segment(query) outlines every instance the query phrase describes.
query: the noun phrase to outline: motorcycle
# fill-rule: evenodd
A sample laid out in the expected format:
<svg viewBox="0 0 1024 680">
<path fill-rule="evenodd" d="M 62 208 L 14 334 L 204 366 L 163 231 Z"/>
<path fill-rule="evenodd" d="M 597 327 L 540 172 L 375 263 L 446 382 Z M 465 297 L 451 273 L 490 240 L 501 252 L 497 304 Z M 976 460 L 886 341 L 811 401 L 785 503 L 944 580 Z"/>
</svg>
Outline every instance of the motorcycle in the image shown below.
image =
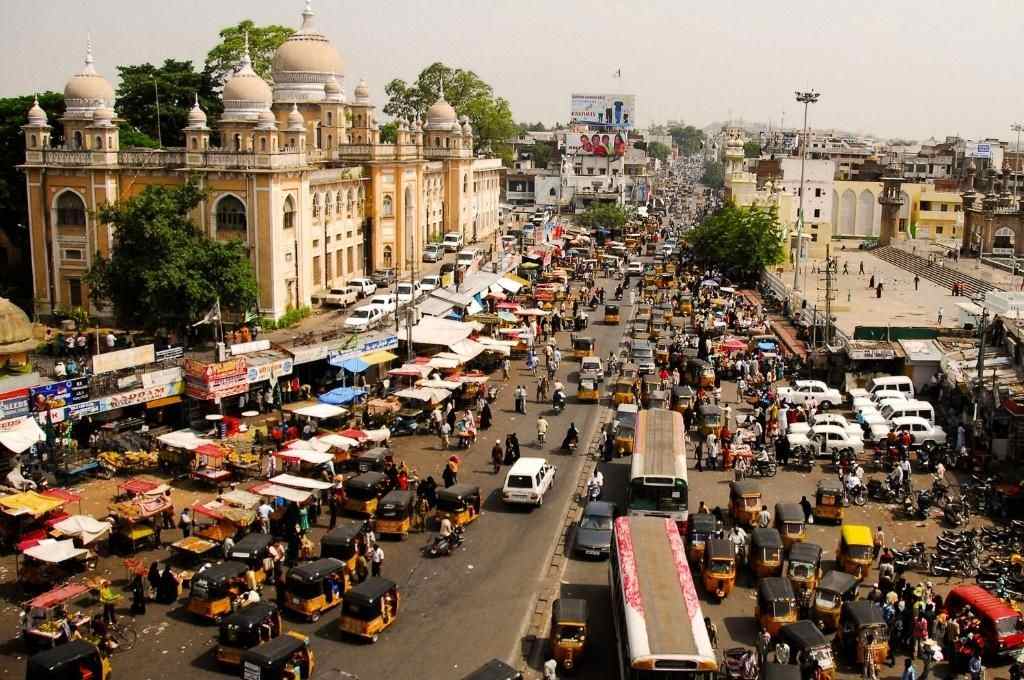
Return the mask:
<svg viewBox="0 0 1024 680">
<path fill-rule="evenodd" d="M 923 568 L 928 564 L 929 560 L 924 542 L 918 542 L 903 550 L 891 549 L 894 565 L 897 571 L 901 573 L 908 570 L 916 568 Z"/>
<path fill-rule="evenodd" d="M 793 452 L 792 465 L 795 469 L 808 471 L 809 472 L 813 470 L 814 464 L 813 458 L 811 452 L 808 448 L 800 446 Z"/>
<path fill-rule="evenodd" d="M 750 475 L 762 477 L 774 477 L 777 473 L 777 463 L 773 457 L 769 455 L 763 448 L 751 461 Z"/>
<path fill-rule="evenodd" d="M 437 536 L 433 541 L 424 548 L 424 556 L 431 557 L 448 556 L 458 547 L 463 544 L 463 528 L 460 526 L 456 526 L 448 537 Z"/>
<path fill-rule="evenodd" d="M 906 495 L 903 500 L 903 509 L 905 514 L 909 517 L 919 520 L 923 520 L 928 517 L 928 513 L 933 504 L 933 497 L 930 491 L 925 490 L 917 493 L 916 498 L 911 494 Z"/>
<path fill-rule="evenodd" d="M 561 414 L 566 405 L 566 394 L 560 390 L 554 393 L 553 398 L 553 407 L 556 415 Z"/>
<path fill-rule="evenodd" d="M 601 495 L 602 489 L 601 485 L 594 482 L 589 482 L 587 488 L 587 502 L 598 501 Z"/>
<path fill-rule="evenodd" d="M 396 416 L 388 427 L 392 436 L 401 436 L 416 435 L 426 433 L 429 428 L 428 424 L 414 418 L 407 418 L 400 416 Z"/>
<path fill-rule="evenodd" d="M 970 518 L 970 513 L 968 505 L 962 501 L 948 501 L 944 508 L 943 515 L 946 522 L 954 527 L 959 527 L 968 522 Z"/>
<path fill-rule="evenodd" d="M 850 502 L 857 506 L 864 506 L 867 500 L 868 494 L 867 488 L 862 484 L 859 484 L 851 489 L 847 489 L 847 497 Z"/>
<path fill-rule="evenodd" d="M 888 479 L 882 480 L 873 478 L 868 480 L 867 490 L 869 498 L 878 502 L 887 503 L 892 503 L 898 501 L 902 494 L 893 489 Z"/>
</svg>

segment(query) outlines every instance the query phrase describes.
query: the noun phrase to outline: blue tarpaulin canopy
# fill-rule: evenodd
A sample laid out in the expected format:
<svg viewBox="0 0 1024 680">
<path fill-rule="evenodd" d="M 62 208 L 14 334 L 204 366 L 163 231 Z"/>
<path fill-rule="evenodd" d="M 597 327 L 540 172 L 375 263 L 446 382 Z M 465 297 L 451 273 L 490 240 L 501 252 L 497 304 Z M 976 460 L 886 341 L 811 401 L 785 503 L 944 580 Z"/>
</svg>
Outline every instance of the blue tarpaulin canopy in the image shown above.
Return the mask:
<svg viewBox="0 0 1024 680">
<path fill-rule="evenodd" d="M 351 387 L 340 387 L 320 396 L 319 401 L 329 404 L 336 405 L 348 404 L 355 401 L 366 393 L 365 388 Z"/>
<path fill-rule="evenodd" d="M 353 373 L 363 373 L 369 366 L 369 364 L 358 357 L 353 357 L 336 364 L 331 364 L 341 368 L 342 368 Z"/>
</svg>

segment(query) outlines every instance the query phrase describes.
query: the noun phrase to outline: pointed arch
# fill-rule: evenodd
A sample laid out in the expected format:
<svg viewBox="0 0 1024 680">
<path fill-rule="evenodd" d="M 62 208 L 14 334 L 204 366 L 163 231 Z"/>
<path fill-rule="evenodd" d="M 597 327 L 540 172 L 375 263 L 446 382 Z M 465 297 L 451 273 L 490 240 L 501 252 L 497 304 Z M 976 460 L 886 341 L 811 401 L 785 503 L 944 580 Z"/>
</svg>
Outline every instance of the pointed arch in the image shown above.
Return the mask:
<svg viewBox="0 0 1024 680">
<path fill-rule="evenodd" d="M 236 239 L 247 241 L 247 213 L 244 201 L 234 194 L 225 194 L 218 199 L 214 205 L 214 221 L 216 238 L 223 240 Z"/>
<path fill-rule="evenodd" d="M 53 205 L 56 212 L 56 226 L 87 226 L 87 210 L 84 198 L 75 190 L 69 188 L 63 190 L 55 197 Z"/>
<path fill-rule="evenodd" d="M 861 236 L 870 236 L 873 232 L 875 204 L 876 200 L 874 194 L 865 188 L 858 197 L 856 216 L 856 235 Z"/>
<path fill-rule="evenodd" d="M 295 202 L 291 195 L 287 195 L 283 205 L 283 228 L 288 229 L 294 227 L 295 219 Z"/>
</svg>

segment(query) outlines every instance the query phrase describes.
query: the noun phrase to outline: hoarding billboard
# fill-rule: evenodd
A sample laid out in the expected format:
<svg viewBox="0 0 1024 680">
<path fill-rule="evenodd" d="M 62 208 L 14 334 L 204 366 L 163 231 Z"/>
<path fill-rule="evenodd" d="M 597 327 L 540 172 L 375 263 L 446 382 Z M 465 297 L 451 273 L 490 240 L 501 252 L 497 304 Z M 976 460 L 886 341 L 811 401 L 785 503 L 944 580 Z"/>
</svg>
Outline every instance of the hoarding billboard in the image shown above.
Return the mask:
<svg viewBox="0 0 1024 680">
<path fill-rule="evenodd" d="M 965 153 L 966 157 L 975 158 L 984 158 L 988 159 L 992 158 L 992 144 L 985 142 L 972 142 L 968 141 L 966 144 L 966 149 Z"/>
<path fill-rule="evenodd" d="M 618 157 L 624 155 L 627 148 L 625 134 L 618 132 L 601 132 L 599 133 L 567 133 L 565 137 L 565 146 L 563 151 L 567 156 L 583 155 L 606 156 Z"/>
<path fill-rule="evenodd" d="M 571 94 L 570 122 L 574 124 L 584 124 L 595 127 L 629 130 L 635 128 L 636 114 L 636 95 L 606 94 Z"/>
</svg>

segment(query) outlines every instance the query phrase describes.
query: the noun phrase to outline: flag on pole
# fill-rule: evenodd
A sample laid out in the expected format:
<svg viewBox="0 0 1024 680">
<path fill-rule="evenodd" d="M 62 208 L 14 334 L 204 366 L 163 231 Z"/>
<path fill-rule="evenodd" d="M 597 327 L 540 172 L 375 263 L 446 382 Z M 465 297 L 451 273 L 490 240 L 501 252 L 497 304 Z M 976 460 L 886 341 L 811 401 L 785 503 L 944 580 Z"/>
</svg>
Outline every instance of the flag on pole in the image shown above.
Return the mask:
<svg viewBox="0 0 1024 680">
<path fill-rule="evenodd" d="M 613 77 L 620 78 L 622 77 L 621 67 L 614 72 Z"/>
<path fill-rule="evenodd" d="M 192 324 L 192 327 L 212 323 L 212 322 L 221 320 L 221 314 L 219 302 L 219 297 L 215 303 L 202 319 Z"/>
</svg>

